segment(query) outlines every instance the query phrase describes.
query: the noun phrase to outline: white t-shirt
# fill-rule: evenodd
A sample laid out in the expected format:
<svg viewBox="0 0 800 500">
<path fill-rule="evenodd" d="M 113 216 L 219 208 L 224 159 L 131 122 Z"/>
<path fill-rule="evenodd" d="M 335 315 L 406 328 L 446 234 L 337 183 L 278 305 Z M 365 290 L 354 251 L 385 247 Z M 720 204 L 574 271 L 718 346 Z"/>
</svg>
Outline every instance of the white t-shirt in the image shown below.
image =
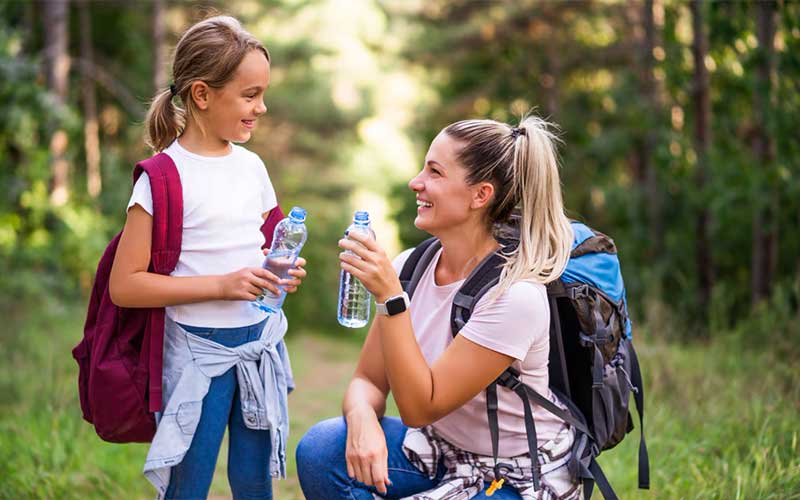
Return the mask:
<svg viewBox="0 0 800 500">
<path fill-rule="evenodd" d="M 187 151 L 176 140 L 164 151 L 174 162 L 180 175 L 183 194 L 183 231 L 180 257 L 172 276 L 192 276 L 225 274 L 247 267 L 260 267 L 264 258 L 261 247 L 265 241 L 260 229 L 263 222 L 262 214 L 277 206 L 276 196 L 264 164 L 257 155 L 240 146 L 232 144 L 230 154 L 219 157 L 206 157 Z M 247 326 L 263 320 L 266 314 L 245 301 L 209 301 L 166 307 L 166 314 L 176 322 L 189 325 L 220 328 Z M 147 175 L 141 175 L 135 185 L 127 209 L 137 203 L 152 216 L 153 210 L 150 183 Z"/>
<path fill-rule="evenodd" d="M 469 340 L 486 348 L 516 358 L 511 365 L 520 371 L 522 381 L 546 397 L 553 399 L 549 386 L 548 366 L 549 350 L 549 309 L 546 288 L 542 284 L 526 281 L 518 281 L 494 301 L 490 301 L 491 290 L 479 300 L 469 320 L 459 333 Z M 453 298 L 465 280 L 441 286 L 435 283 L 435 270 L 441 254 L 440 249 L 418 283 L 410 304 L 411 322 L 420 348 L 429 366 L 437 360 L 453 340 L 450 319 Z M 486 406 L 485 391 L 481 391 L 475 398 L 431 425 L 443 437 L 460 449 L 491 457 L 492 451 Z M 499 457 L 508 457 L 520 455 L 529 452 L 525 428 L 523 403 L 515 393 L 503 387 L 498 387 Z M 562 421 L 537 405 L 532 405 L 539 446 L 556 437 Z M 394 258 L 393 265 L 398 274 L 411 252 L 411 248 Z"/>
</svg>

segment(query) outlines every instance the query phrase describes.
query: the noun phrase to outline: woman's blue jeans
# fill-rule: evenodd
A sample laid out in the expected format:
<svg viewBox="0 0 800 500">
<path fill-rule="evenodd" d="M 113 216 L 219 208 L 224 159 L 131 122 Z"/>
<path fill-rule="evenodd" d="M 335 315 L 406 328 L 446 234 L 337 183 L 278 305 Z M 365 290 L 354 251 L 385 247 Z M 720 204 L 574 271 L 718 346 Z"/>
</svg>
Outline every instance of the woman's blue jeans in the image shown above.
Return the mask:
<svg viewBox="0 0 800 500">
<path fill-rule="evenodd" d="M 306 433 L 298 444 L 296 452 L 297 469 L 301 488 L 306 498 L 310 500 L 373 500 L 373 493 L 377 493 L 374 487 L 365 485 L 348 476 L 345 459 L 347 424 L 342 416 L 319 422 Z M 384 497 L 390 499 L 398 499 L 428 490 L 436 486 L 445 473 L 441 466 L 436 478 L 432 479 L 412 465 L 401 450 L 407 428 L 398 417 L 383 417 L 380 422 L 387 441 L 388 455 L 388 475 L 391 482 Z M 520 496 L 513 488 L 505 487 L 495 492 L 491 500 L 520 500 Z M 486 500 L 485 491 L 472 498 Z"/>
<path fill-rule="evenodd" d="M 166 495 L 166 499 L 206 499 L 211 484 L 219 451 L 226 427 L 229 431 L 228 477 L 234 499 L 252 499 L 265 500 L 272 499 L 272 486 L 268 471 L 271 446 L 269 430 L 255 430 L 247 428 L 243 420 L 235 366 L 221 376 L 212 379 L 208 393 L 203 401 L 201 418 L 189 449 L 181 462 L 171 470 L 170 482 Z M 180 325 L 188 332 L 229 347 L 234 347 L 260 338 L 264 326 L 262 322 L 255 325 L 237 328 L 209 328 Z"/>
</svg>

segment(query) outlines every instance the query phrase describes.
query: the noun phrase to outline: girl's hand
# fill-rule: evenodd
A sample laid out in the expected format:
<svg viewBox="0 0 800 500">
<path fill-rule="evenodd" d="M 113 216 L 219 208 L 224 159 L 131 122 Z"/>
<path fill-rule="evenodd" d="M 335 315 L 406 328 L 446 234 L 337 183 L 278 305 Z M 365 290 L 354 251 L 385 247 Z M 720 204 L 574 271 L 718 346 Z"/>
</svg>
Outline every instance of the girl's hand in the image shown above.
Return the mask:
<svg viewBox="0 0 800 500">
<path fill-rule="evenodd" d="M 388 477 L 388 452 L 385 436 L 373 409 L 368 408 L 363 410 L 353 410 L 346 416 L 347 428 L 346 453 L 346 463 L 348 475 L 366 485 L 375 487 L 380 494 L 385 495 L 387 486 L 391 484 Z"/>
<path fill-rule="evenodd" d="M 278 286 L 287 284 L 292 280 L 282 280 L 268 270 L 261 268 L 244 268 L 238 271 L 219 276 L 218 288 L 220 300 L 243 300 L 252 301 L 262 294 L 262 290 L 266 289 L 276 294 L 280 293 Z"/>
<path fill-rule="evenodd" d="M 284 289 L 287 293 L 292 293 L 296 292 L 302 281 L 308 274 L 304 268 L 307 262 L 304 258 L 298 257 L 295 263 L 295 267 L 289 270 L 288 274 L 294 278 L 287 280 Z"/>
<path fill-rule="evenodd" d="M 339 247 L 354 253 L 341 252 L 339 256 L 341 269 L 350 273 L 361 281 L 368 290 L 374 295 L 376 302 L 384 302 L 388 298 L 402 293 L 402 287 L 394 269 L 384 250 L 378 245 L 374 239 L 359 233 L 351 233 L 349 237 L 339 240 Z"/>
</svg>

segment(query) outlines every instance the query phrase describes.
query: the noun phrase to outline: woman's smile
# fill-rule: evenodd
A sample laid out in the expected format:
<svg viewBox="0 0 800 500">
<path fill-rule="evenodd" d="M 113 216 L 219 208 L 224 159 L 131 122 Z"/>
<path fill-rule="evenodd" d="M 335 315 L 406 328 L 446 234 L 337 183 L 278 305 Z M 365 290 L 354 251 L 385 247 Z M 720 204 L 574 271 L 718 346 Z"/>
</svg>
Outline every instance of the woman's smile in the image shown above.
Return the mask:
<svg viewBox="0 0 800 500">
<path fill-rule="evenodd" d="M 418 207 L 418 213 L 422 213 L 424 211 L 432 207 L 434 205 L 433 204 L 427 201 L 420 198 L 417 198 L 416 202 Z"/>
</svg>

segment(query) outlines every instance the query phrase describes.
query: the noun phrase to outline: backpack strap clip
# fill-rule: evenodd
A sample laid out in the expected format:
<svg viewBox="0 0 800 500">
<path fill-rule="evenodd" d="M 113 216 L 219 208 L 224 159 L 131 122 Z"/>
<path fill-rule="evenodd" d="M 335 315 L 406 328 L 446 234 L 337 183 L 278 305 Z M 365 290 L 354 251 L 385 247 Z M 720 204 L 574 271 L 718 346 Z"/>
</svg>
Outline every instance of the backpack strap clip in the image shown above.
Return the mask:
<svg viewBox="0 0 800 500">
<path fill-rule="evenodd" d="M 510 367 L 500 375 L 497 379 L 497 383 L 503 387 L 510 389 L 512 391 L 517 392 L 519 388 L 523 385 L 519 377 L 519 373 L 514 368 Z"/>
<path fill-rule="evenodd" d="M 586 284 L 581 284 L 576 286 L 571 286 L 565 287 L 565 292 L 566 296 L 572 300 L 577 300 L 583 297 L 588 297 L 589 293 L 588 292 L 589 286 Z"/>
</svg>

